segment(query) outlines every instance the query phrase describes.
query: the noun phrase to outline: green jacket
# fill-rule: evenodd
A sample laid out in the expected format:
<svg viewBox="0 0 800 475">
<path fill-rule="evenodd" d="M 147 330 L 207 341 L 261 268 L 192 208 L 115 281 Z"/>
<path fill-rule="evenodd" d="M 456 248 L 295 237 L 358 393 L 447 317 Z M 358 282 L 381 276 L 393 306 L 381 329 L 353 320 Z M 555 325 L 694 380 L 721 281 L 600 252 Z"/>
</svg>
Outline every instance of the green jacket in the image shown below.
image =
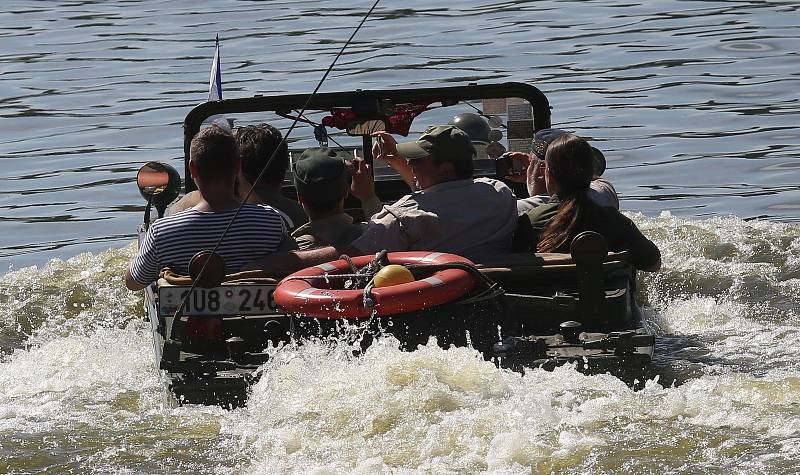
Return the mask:
<svg viewBox="0 0 800 475">
<path fill-rule="evenodd" d="M 641 233 L 637 226 L 628 218 L 613 208 L 594 206 L 585 227 L 576 231 L 557 252 L 570 253 L 569 249 L 572 239 L 582 231 L 593 231 L 603 235 L 606 240 L 609 250 L 617 252 L 625 250 L 629 251 L 631 265 L 639 269 L 648 269 L 657 263 L 661 257 L 658 247 Z M 524 213 L 520 218 L 515 244 L 516 250 L 525 251 L 531 251 L 535 250 L 539 242 L 541 235 L 549 223 L 557 214 L 559 203 L 548 203 L 532 209 Z"/>
</svg>

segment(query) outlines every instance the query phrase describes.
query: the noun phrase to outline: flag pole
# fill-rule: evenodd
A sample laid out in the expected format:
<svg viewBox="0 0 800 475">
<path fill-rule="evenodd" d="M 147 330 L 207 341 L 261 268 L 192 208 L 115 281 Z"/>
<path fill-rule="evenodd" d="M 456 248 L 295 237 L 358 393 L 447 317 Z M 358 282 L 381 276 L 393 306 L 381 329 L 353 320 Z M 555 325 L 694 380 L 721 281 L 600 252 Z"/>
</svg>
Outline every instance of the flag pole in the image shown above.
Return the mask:
<svg viewBox="0 0 800 475">
<path fill-rule="evenodd" d="M 222 85 L 221 76 L 220 53 L 219 37 L 217 33 L 215 40 L 215 50 L 209 82 L 209 86 L 208 101 L 222 100 Z"/>
<path fill-rule="evenodd" d="M 221 60 L 219 38 L 217 33 L 215 40 L 215 52 L 210 75 L 209 84 L 208 101 L 220 101 L 223 99 L 221 73 Z M 218 125 L 229 130 L 233 130 L 233 120 L 228 118 L 223 115 L 216 115 L 209 118 L 211 123 Z"/>
</svg>

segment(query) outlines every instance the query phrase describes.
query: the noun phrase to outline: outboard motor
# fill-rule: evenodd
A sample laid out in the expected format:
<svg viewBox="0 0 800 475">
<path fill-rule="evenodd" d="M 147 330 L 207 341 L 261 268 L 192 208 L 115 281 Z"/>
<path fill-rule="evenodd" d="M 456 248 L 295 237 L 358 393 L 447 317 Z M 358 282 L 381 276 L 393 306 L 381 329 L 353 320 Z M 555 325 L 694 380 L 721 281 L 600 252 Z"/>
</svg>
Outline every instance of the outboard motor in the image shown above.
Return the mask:
<svg viewBox="0 0 800 475">
<path fill-rule="evenodd" d="M 158 218 L 163 217 L 167 207 L 180 194 L 181 183 L 181 179 L 179 174 L 175 168 L 167 164 L 160 162 L 149 162 L 140 168 L 137 174 L 137 185 L 141 194 L 147 201 L 147 207 L 145 211 L 144 224 L 146 228 L 149 224 L 150 207 L 154 205 L 158 213 Z"/>
</svg>

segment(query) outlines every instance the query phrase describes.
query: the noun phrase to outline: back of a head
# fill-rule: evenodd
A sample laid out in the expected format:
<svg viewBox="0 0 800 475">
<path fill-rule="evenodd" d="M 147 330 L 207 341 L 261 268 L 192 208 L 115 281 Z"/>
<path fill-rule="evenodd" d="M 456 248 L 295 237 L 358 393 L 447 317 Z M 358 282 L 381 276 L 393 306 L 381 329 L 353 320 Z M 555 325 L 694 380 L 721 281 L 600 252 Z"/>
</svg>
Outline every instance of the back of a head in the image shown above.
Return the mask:
<svg viewBox="0 0 800 475">
<path fill-rule="evenodd" d="M 591 148 L 585 140 L 572 134 L 564 134 L 552 141 L 547 149 L 545 159 L 547 167 L 547 172 L 556 183 L 558 188 L 557 193 L 560 202 L 557 213 L 548 223 L 541 235 L 537 247 L 537 252 L 568 252 L 568 247 L 573 237 L 586 228 L 590 213 L 597 207 L 589 198 L 587 193 L 593 174 L 593 156 Z"/>
<path fill-rule="evenodd" d="M 239 158 L 236 140 L 231 133 L 216 125 L 212 125 L 198 132 L 192 139 L 190 146 L 190 160 L 196 164 L 199 178 L 205 181 L 212 181 L 218 178 L 231 177 L 235 172 Z"/>
<path fill-rule="evenodd" d="M 246 179 L 251 183 L 255 182 L 270 157 L 274 156 L 259 183 L 278 185 L 283 182 L 289 163 L 288 147 L 279 130 L 269 124 L 261 123 L 261 124 L 239 127 L 236 131 L 236 139 L 238 143 L 240 156 L 242 161 L 242 171 Z"/>
<path fill-rule="evenodd" d="M 565 133 L 553 140 L 547 148 L 545 160 L 552 176 L 558 186 L 560 197 L 573 196 L 589 188 L 594 173 L 593 164 L 593 151 L 587 141 L 573 134 Z"/>
<path fill-rule="evenodd" d="M 336 208 L 341 200 L 346 196 L 349 190 L 351 179 L 350 173 L 343 159 L 337 155 L 335 151 L 329 148 L 323 147 L 321 148 L 310 148 L 304 151 L 300 158 L 294 164 L 293 170 L 295 186 L 304 203 L 313 211 L 319 213 L 326 213 Z"/>
<path fill-rule="evenodd" d="M 407 144 L 398 144 L 398 151 L 407 145 L 415 146 L 433 157 L 434 162 L 438 164 L 448 162 L 452 164 L 456 176 L 461 179 L 472 178 L 474 166 L 473 161 L 476 151 L 469 136 L 461 129 L 452 125 L 428 127 L 418 141 Z"/>
</svg>

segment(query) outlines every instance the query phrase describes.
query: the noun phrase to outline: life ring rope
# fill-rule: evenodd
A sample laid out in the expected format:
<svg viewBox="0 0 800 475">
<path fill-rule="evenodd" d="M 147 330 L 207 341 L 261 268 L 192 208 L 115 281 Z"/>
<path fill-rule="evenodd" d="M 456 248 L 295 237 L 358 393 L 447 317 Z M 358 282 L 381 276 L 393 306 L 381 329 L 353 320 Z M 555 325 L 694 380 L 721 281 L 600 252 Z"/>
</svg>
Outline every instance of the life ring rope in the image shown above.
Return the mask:
<svg viewBox="0 0 800 475">
<path fill-rule="evenodd" d="M 470 260 L 445 252 L 416 252 L 380 253 L 374 258 L 370 256 L 349 257 L 304 269 L 283 279 L 275 291 L 275 300 L 286 312 L 320 318 L 361 318 L 410 312 L 457 300 L 472 290 L 478 282 L 484 281 L 486 289 L 469 300 L 481 295 L 485 299 L 503 292 L 495 283 L 484 277 Z M 374 274 L 384 264 L 400 264 L 406 266 L 416 278 L 414 282 L 379 288 L 374 288 Z M 314 283 L 324 279 L 327 283 L 333 279 L 361 279 L 362 288 L 341 289 L 317 287 Z"/>
</svg>

